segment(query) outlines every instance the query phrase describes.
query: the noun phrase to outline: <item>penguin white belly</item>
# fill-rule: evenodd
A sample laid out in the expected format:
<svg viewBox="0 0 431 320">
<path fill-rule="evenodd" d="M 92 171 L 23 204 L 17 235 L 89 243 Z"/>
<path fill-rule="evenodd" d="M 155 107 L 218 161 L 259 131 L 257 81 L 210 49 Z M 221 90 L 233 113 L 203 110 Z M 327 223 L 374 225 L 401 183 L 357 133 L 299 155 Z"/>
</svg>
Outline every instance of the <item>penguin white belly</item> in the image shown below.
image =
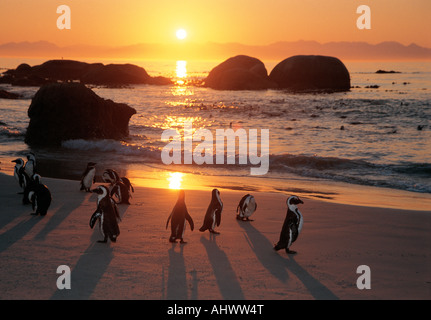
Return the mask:
<svg viewBox="0 0 431 320">
<path fill-rule="evenodd" d="M 254 201 L 252 200 L 248 202 L 244 211 L 244 215 L 247 217 L 249 217 L 254 213 L 255 209 L 256 206 Z"/>
<path fill-rule="evenodd" d="M 216 225 L 216 218 L 215 209 L 212 213 L 211 219 L 212 217 L 212 224 L 211 229 L 212 227 L 213 231 Z"/>
<path fill-rule="evenodd" d="M 292 231 L 289 227 L 289 238 L 287 246 L 288 249 L 291 245 L 292 243 Z"/>
<path fill-rule="evenodd" d="M 34 199 L 35 203 L 35 210 L 34 208 L 35 212 L 37 212 L 38 206 L 38 198 L 36 194 Z"/>
<path fill-rule="evenodd" d="M 94 179 L 95 173 L 95 169 L 91 169 L 87 175 L 85 176 L 83 180 L 84 186 L 89 187 L 87 188 L 91 187 L 92 184 Z"/>
<path fill-rule="evenodd" d="M 303 219 L 302 215 L 299 211 L 299 210 L 297 211 L 299 215 L 298 219 L 299 218 L 298 234 L 298 236 L 301 231 L 303 226 Z"/>
<path fill-rule="evenodd" d="M 25 171 L 29 177 L 32 177 L 34 173 L 34 166 L 32 162 L 27 162 L 27 164 L 25 166 Z"/>
<path fill-rule="evenodd" d="M 104 238 L 105 235 L 103 230 L 103 226 L 104 216 L 103 211 L 100 217 L 100 221 L 99 228 L 101 233 Z"/>
</svg>

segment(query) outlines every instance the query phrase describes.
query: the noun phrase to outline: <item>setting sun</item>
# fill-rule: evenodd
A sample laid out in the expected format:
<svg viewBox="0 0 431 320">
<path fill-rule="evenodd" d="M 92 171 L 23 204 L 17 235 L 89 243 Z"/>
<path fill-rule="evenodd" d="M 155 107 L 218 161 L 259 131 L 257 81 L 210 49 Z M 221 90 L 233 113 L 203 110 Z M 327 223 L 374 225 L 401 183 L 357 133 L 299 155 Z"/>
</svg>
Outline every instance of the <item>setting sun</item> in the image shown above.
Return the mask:
<svg viewBox="0 0 431 320">
<path fill-rule="evenodd" d="M 169 184 L 169 188 L 172 189 L 180 189 L 181 187 L 181 186 L 183 175 L 181 172 L 173 172 L 175 173 L 170 173 L 168 178 Z"/>
<path fill-rule="evenodd" d="M 182 40 L 186 38 L 187 36 L 187 31 L 183 29 L 178 29 L 176 32 L 176 37 L 180 40 Z"/>
</svg>

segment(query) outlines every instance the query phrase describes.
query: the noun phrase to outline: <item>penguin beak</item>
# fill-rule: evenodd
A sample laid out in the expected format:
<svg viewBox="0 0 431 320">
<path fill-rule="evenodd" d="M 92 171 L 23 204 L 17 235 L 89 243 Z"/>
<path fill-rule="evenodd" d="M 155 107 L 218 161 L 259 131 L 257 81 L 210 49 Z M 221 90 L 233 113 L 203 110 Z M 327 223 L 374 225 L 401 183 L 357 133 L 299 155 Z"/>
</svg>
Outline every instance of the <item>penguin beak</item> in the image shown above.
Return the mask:
<svg viewBox="0 0 431 320">
<path fill-rule="evenodd" d="M 18 163 L 19 162 L 17 158 L 16 160 L 12 160 L 11 162 Z"/>
<path fill-rule="evenodd" d="M 303 204 L 305 203 L 301 200 L 299 200 L 301 204 Z"/>
</svg>

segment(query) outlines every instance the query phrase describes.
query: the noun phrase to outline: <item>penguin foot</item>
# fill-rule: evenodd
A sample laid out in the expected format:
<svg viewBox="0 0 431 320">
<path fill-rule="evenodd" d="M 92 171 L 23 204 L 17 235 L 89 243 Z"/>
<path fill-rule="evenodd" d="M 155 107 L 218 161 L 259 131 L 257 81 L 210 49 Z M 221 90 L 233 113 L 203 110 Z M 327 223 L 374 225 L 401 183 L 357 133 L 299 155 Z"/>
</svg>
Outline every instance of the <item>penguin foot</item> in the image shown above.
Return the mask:
<svg viewBox="0 0 431 320">
<path fill-rule="evenodd" d="M 96 242 L 101 243 L 107 243 L 107 240 L 105 239 L 103 240 L 99 240 Z"/>
<path fill-rule="evenodd" d="M 38 213 L 37 212 L 34 212 L 30 213 L 30 215 L 38 215 Z"/>
<path fill-rule="evenodd" d="M 287 254 L 297 254 L 297 252 L 295 251 L 289 250 L 287 247 L 285 250 Z"/>
<path fill-rule="evenodd" d="M 181 239 L 180 242 L 180 244 L 186 244 L 187 242 Z"/>
<path fill-rule="evenodd" d="M 275 245 L 273 249 L 276 251 L 280 250 L 281 249 L 283 248 L 277 244 L 278 245 Z"/>
<path fill-rule="evenodd" d="M 174 243 L 176 243 L 176 239 L 174 238 L 169 238 L 169 242 Z"/>
</svg>

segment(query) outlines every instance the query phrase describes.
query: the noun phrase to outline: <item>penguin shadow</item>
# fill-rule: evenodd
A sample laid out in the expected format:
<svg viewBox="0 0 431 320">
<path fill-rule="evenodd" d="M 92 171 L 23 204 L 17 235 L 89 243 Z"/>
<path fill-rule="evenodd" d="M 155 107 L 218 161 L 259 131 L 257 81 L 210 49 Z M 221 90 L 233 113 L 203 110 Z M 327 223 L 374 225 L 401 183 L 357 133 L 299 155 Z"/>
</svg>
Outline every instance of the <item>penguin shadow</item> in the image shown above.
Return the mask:
<svg viewBox="0 0 431 320">
<path fill-rule="evenodd" d="M 187 284 L 185 263 L 183 254 L 184 244 L 172 243 L 172 247 L 168 250 L 169 260 L 169 264 L 167 284 L 166 300 L 184 300 L 188 298 L 187 289 Z M 179 250 L 175 249 L 179 246 Z"/>
<path fill-rule="evenodd" d="M 23 238 L 42 218 L 39 216 L 30 215 L 29 213 L 28 218 L 16 224 L 16 225 L 0 235 L 0 253 L 6 250 L 16 242 Z"/>
<path fill-rule="evenodd" d="M 72 286 L 70 290 L 56 290 L 50 299 L 53 300 L 88 300 L 94 292 L 95 288 L 106 271 L 113 257 L 113 247 L 100 243 L 92 242 L 86 250 L 81 256 L 71 271 Z"/>
<path fill-rule="evenodd" d="M 238 223 L 246 232 L 250 247 L 253 249 L 258 259 L 268 271 L 282 282 L 286 282 L 289 277 L 287 270 L 291 271 L 304 285 L 313 297 L 318 300 L 338 300 L 339 298 L 326 287 L 311 275 L 301 266 L 296 262 L 293 255 L 289 255 L 283 257 L 273 249 L 273 244 L 259 231 L 251 224 L 238 221 Z"/>
<path fill-rule="evenodd" d="M 237 220 L 238 225 L 245 231 L 245 235 L 246 240 L 260 262 L 272 275 L 278 279 L 283 282 L 287 282 L 289 276 L 287 271 L 284 265 L 284 260 L 280 255 L 274 254 L 273 245 L 267 238 L 254 227 L 252 223 L 243 221 Z"/>
<path fill-rule="evenodd" d="M 85 197 L 85 193 L 81 193 L 79 201 L 75 201 L 65 202 L 55 211 L 49 209 L 46 217 L 50 218 L 41 231 L 33 238 L 36 240 L 44 240 L 49 233 L 57 228 L 75 209 L 79 208 L 84 201 Z M 55 204 L 56 199 L 53 195 L 53 202 L 51 205 Z"/>
<path fill-rule="evenodd" d="M 217 284 L 222 295 L 223 299 L 230 300 L 244 300 L 244 295 L 242 289 L 237 279 L 237 277 L 225 252 L 217 245 L 216 240 L 217 236 L 211 233 L 208 240 L 205 236 L 201 236 L 201 242 L 204 246 L 207 252 L 208 257 L 213 269 Z"/>
</svg>

